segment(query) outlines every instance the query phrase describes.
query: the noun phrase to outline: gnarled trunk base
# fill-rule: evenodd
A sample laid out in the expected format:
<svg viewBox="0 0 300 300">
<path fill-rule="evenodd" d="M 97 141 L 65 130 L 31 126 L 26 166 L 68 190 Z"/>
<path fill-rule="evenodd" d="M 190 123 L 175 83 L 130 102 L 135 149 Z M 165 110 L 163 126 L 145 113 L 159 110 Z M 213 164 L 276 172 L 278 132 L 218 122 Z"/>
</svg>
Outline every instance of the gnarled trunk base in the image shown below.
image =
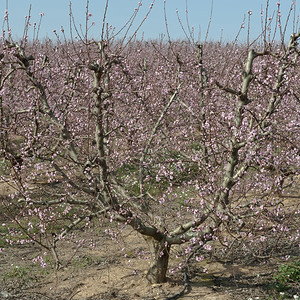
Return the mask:
<svg viewBox="0 0 300 300">
<path fill-rule="evenodd" d="M 168 267 L 170 249 L 171 245 L 166 245 L 164 240 L 160 241 L 160 242 L 150 237 L 146 237 L 148 238 L 145 238 L 149 246 L 151 254 L 151 258 L 150 267 L 146 276 L 147 280 L 151 283 L 161 283 L 166 281 L 166 275 Z"/>
</svg>

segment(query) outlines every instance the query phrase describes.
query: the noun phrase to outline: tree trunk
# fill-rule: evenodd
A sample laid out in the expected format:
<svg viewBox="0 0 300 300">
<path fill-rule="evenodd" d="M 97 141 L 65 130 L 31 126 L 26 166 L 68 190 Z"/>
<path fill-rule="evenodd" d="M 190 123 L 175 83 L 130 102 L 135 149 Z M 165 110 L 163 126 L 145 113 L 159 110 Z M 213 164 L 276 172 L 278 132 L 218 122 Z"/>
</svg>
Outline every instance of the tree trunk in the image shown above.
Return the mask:
<svg viewBox="0 0 300 300">
<path fill-rule="evenodd" d="M 160 241 L 158 241 L 151 237 L 146 237 L 148 238 L 145 238 L 149 246 L 151 254 L 151 258 L 150 267 L 147 273 L 146 277 L 149 282 L 153 284 L 154 283 L 161 283 L 166 281 L 166 275 L 168 267 L 170 249 L 171 245 L 166 245 L 164 240 Z"/>
</svg>

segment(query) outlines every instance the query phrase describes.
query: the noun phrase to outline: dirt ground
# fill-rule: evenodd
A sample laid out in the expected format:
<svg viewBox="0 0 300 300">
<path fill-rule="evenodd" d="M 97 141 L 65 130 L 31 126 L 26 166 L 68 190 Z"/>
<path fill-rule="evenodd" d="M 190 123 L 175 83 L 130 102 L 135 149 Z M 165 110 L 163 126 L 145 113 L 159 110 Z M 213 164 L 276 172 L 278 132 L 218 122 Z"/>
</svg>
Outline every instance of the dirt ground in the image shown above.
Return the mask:
<svg viewBox="0 0 300 300">
<path fill-rule="evenodd" d="M 50 266 L 43 269 L 37 264 L 33 264 L 33 259 L 42 253 L 37 245 L 27 246 L 21 246 L 8 248 L 0 254 L 0 261 L 2 277 L 0 295 L 1 299 L 117 299 L 165 299 L 179 292 L 183 285 L 182 271 L 170 275 L 167 283 L 151 285 L 145 281 L 145 272 L 148 262 L 139 258 L 136 250 L 147 250 L 146 245 L 142 238 L 127 229 L 126 244 L 126 253 L 108 237 L 99 239 L 96 247 L 92 250 L 88 247 L 82 247 L 74 257 L 69 266 L 59 271 L 53 270 Z M 193 262 L 190 267 L 191 287 L 182 299 L 218 299 L 222 300 L 255 298 L 266 299 L 271 294 L 267 284 L 272 282 L 273 273 L 276 268 L 276 260 L 264 265 L 258 263 L 246 264 L 224 263 L 212 261 L 207 261 L 199 263 Z M 60 252 L 61 256 L 67 256 L 76 249 L 75 245 L 65 243 Z M 170 268 L 175 267 L 180 263 L 180 259 L 172 259 Z M 205 267 L 206 273 L 202 272 Z"/>
<path fill-rule="evenodd" d="M 144 276 L 149 263 L 149 253 L 146 243 L 142 237 L 128 228 L 124 228 L 121 242 L 113 241 L 108 233 L 103 230 L 98 231 L 97 235 L 93 235 L 93 248 L 87 242 L 79 250 L 76 243 L 65 241 L 59 245 L 59 255 L 66 266 L 57 272 L 53 266 L 53 262 L 50 256 L 36 244 L 13 246 L 7 247 L 0 252 L 0 299 L 34 299 L 81 300 L 119 299 L 123 300 L 136 299 L 166 299 L 178 293 L 183 287 L 183 275 L 182 270 L 168 274 L 168 281 L 163 284 L 148 284 Z M 271 288 L 278 265 L 283 263 L 282 256 L 287 255 L 295 256 L 299 261 L 299 248 L 296 243 L 293 248 L 283 249 L 281 254 L 265 262 L 256 260 L 244 260 L 218 261 L 215 257 L 199 262 L 192 260 L 189 270 L 190 287 L 180 299 L 228 300 L 233 299 L 293 299 L 294 295 L 300 295 L 299 289 L 295 288 L 287 292 L 283 295 Z M 170 271 L 185 261 L 183 257 L 175 258 L 181 249 L 173 247 L 169 267 Z M 287 206 L 299 206 L 299 194 L 283 198 Z M 40 255 L 44 255 L 47 264 L 45 268 L 41 267 L 39 262 L 33 262 Z M 91 237 L 82 232 L 77 232 L 77 239 L 89 241 Z M 4 221 L 0 219 L 0 226 Z"/>
</svg>

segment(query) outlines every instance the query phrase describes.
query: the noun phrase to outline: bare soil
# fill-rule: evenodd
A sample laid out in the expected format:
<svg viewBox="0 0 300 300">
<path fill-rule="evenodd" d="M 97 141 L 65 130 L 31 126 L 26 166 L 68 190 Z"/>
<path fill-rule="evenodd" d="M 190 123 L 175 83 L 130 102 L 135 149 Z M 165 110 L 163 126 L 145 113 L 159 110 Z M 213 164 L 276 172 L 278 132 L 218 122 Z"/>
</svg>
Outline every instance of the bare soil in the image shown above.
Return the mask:
<svg viewBox="0 0 300 300">
<path fill-rule="evenodd" d="M 56 271 L 47 266 L 45 271 L 37 264 L 33 264 L 33 259 L 42 253 L 37 245 L 12 247 L 6 249 L 0 256 L 1 271 L 2 275 L 0 296 L 4 299 L 126 299 L 165 299 L 177 293 L 182 289 L 183 283 L 182 272 L 171 274 L 167 283 L 151 285 L 146 282 L 145 273 L 148 264 L 147 260 L 140 259 L 135 249 L 147 251 L 147 246 L 141 237 L 127 229 L 126 246 L 126 253 L 109 238 L 102 238 L 92 250 L 88 247 L 82 247 L 74 257 L 69 266 L 61 270 Z M 263 265 L 258 263 L 246 264 L 224 263 L 212 261 L 207 261 L 199 263 L 193 262 L 190 267 L 191 287 L 182 299 L 218 299 L 222 300 L 233 299 L 245 299 L 257 297 L 264 300 L 270 292 L 268 285 L 272 280 L 273 273 L 276 268 L 276 261 Z M 77 248 L 65 242 L 60 248 L 60 255 L 67 256 Z M 171 268 L 176 266 L 180 263 L 181 259 L 171 259 Z M 17 269 L 21 270 L 20 274 L 13 272 Z M 204 267 L 208 272 L 203 273 Z"/>
<path fill-rule="evenodd" d="M 64 241 L 59 244 L 59 255 L 66 266 L 57 272 L 53 266 L 53 261 L 49 255 L 36 244 L 30 244 L 6 247 L 0 254 L 0 299 L 46 299 L 84 299 L 88 300 L 105 299 L 121 299 L 125 300 L 134 299 L 166 299 L 178 293 L 183 287 L 183 273 L 180 269 L 173 273 L 169 273 L 168 281 L 163 284 L 148 284 L 145 277 L 149 262 L 149 253 L 146 243 L 142 237 L 135 232 L 126 227 L 122 231 L 122 237 L 121 242 L 112 239 L 104 229 L 98 231 L 92 238 L 94 244 L 92 248 L 88 242 L 92 237 L 83 232 L 77 231 L 77 240 L 84 239 L 86 243 L 80 248 L 73 242 Z M 300 293 L 299 288 L 294 288 L 286 292 L 284 297 L 272 288 L 273 277 L 278 268 L 278 265 L 284 263 L 283 256 L 290 255 L 299 259 L 299 249 L 296 244 L 290 248 L 284 249 L 273 258 L 266 261 L 260 260 L 234 258 L 226 261 L 217 260 L 215 256 L 200 262 L 193 260 L 189 266 L 190 287 L 180 299 L 228 300 L 233 299 L 290 299 Z M 175 258 L 183 249 L 174 247 L 171 254 L 169 269 L 177 268 L 180 263 L 184 263 L 184 257 Z M 282 198 L 285 205 L 289 207 L 297 207 L 299 202 L 299 186 L 296 193 Z M 32 261 L 40 255 L 45 255 L 47 265 L 44 269 L 39 264 Z M 1 185 L 0 193 L 9 192 L 7 186 Z M 0 225 L 6 220 L 0 220 Z"/>
</svg>

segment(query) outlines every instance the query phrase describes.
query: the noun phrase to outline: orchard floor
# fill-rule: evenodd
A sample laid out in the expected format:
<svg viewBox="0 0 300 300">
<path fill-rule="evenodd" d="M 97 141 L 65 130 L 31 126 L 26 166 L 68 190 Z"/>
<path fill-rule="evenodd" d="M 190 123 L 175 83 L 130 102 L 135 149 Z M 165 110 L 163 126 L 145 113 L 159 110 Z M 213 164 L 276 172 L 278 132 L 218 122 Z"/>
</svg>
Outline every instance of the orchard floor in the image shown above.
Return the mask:
<svg viewBox="0 0 300 300">
<path fill-rule="evenodd" d="M 146 259 L 149 255 L 147 246 L 142 237 L 126 227 L 123 232 L 121 241 L 115 242 L 103 229 L 93 236 L 94 247 L 86 245 L 78 249 L 73 242 L 62 242 L 59 246 L 59 255 L 65 265 L 69 260 L 68 266 L 56 272 L 53 266 L 53 262 L 49 255 L 45 255 L 47 266 L 43 269 L 38 262 L 34 264 L 33 259 L 45 254 L 37 244 L 14 246 L 6 247 L 0 254 L 0 299 L 14 299 L 63 300 L 80 299 L 84 300 L 117 299 L 125 300 L 136 299 L 167 299 L 180 291 L 183 286 L 183 274 L 181 270 L 168 274 L 168 281 L 163 284 L 148 284 L 144 276 L 150 260 Z M 200 262 L 192 261 L 189 268 L 190 282 L 190 288 L 180 299 L 226 300 L 235 299 L 294 299 L 293 295 L 300 295 L 299 285 L 282 295 L 271 286 L 274 281 L 273 276 L 278 269 L 278 265 L 284 263 L 281 254 L 265 262 L 252 260 L 223 262 L 217 261 L 213 258 Z M 176 258 L 175 253 L 182 250 L 174 247 L 170 261 L 169 269 L 175 268 L 185 261 L 183 257 Z M 296 196 L 283 197 L 284 205 L 297 207 L 299 202 L 298 186 Z M 283 250 L 283 255 L 291 255 L 299 261 L 299 249 L 296 244 L 293 248 Z M 78 239 L 90 239 L 82 232 L 78 232 Z M 1 225 L 4 220 L 0 220 Z"/>
</svg>

